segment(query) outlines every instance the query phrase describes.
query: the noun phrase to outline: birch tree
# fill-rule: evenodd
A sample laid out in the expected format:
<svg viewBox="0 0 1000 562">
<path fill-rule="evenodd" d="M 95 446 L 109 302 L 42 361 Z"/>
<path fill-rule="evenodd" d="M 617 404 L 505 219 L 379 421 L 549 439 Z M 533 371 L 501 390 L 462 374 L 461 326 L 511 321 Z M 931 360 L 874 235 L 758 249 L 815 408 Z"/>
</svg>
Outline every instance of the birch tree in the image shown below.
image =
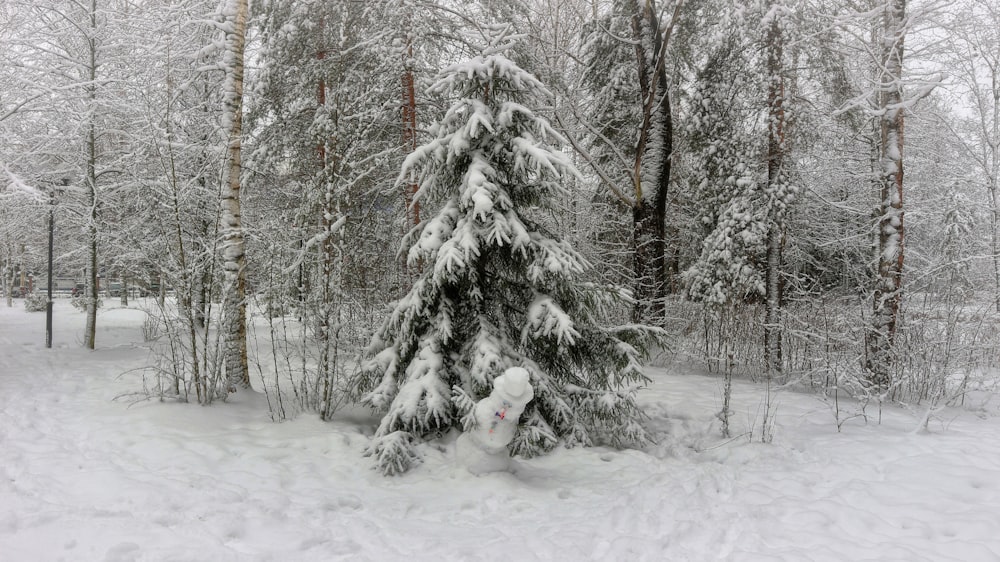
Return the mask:
<svg viewBox="0 0 1000 562">
<path fill-rule="evenodd" d="M 873 311 L 871 328 L 867 341 L 867 366 L 872 384 L 881 389 L 887 388 L 892 381 L 892 347 L 900 317 L 903 294 L 904 239 L 903 162 L 903 132 L 905 109 L 903 94 L 903 71 L 904 41 L 908 27 L 906 11 L 906 0 L 888 0 L 884 5 L 882 29 L 879 39 L 879 79 L 876 99 L 879 130 L 878 164 L 880 195 L 877 211 L 877 270 L 872 300 Z"/>
<path fill-rule="evenodd" d="M 225 274 L 224 303 L 225 359 L 226 373 L 232 389 L 249 386 L 246 325 L 247 319 L 247 294 L 246 261 L 241 206 L 242 137 L 244 70 L 244 51 L 248 12 L 248 0 L 231 0 L 226 11 L 227 25 L 225 37 L 226 43 L 224 66 L 227 74 L 224 90 L 225 100 L 223 119 L 223 130 L 227 137 L 227 165 L 221 190 L 222 260 Z"/>
</svg>

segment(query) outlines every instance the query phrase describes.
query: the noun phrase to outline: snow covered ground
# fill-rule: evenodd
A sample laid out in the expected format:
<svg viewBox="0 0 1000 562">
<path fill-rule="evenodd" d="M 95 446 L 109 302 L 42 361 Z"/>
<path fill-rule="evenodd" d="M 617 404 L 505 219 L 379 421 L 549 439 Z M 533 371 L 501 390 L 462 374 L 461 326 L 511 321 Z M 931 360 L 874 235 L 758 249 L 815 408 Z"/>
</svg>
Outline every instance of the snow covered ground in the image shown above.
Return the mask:
<svg viewBox="0 0 1000 562">
<path fill-rule="evenodd" d="M 660 442 L 645 451 L 615 451 L 603 448 L 562 450 L 543 458 L 519 461 L 517 472 L 474 477 L 451 463 L 452 447 L 429 450 L 424 464 L 402 477 L 387 479 L 376 474 L 361 453 L 374 422 L 356 412 L 342 422 L 322 423 L 312 414 L 284 423 L 271 423 L 262 397 L 243 392 L 233 403 L 211 406 L 114 400 L 140 386 L 136 369 L 150 361 L 142 342 L 143 312 L 136 309 L 102 308 L 95 353 L 79 348 L 84 317 L 64 300 L 56 303 L 55 349 L 44 349 L 44 315 L 0 306 L 0 561 L 231 560 L 509 560 L 983 561 L 1000 560 L 1000 416 L 990 395 L 980 395 L 964 408 L 942 411 L 924 432 L 915 414 L 895 408 L 884 410 L 881 426 L 854 418 L 838 433 L 830 407 L 811 394 L 779 393 L 776 435 L 771 445 L 719 439 L 720 380 L 698 375 L 653 370 L 654 385 L 642 395 Z M 762 389 L 738 382 L 734 399 L 734 433 L 755 425 Z"/>
</svg>

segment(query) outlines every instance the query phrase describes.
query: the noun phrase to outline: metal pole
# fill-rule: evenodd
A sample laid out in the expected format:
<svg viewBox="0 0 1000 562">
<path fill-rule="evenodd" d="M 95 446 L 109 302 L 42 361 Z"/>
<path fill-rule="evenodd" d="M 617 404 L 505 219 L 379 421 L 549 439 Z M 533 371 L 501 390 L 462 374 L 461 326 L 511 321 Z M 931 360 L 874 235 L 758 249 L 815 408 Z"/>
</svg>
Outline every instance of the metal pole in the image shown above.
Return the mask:
<svg viewBox="0 0 1000 562">
<path fill-rule="evenodd" d="M 52 316 L 53 304 L 52 291 L 53 293 L 53 250 L 54 228 L 54 214 L 55 190 L 54 187 L 50 195 L 48 245 L 48 268 L 47 291 L 46 316 L 46 348 L 52 348 L 52 340 L 53 320 Z"/>
</svg>

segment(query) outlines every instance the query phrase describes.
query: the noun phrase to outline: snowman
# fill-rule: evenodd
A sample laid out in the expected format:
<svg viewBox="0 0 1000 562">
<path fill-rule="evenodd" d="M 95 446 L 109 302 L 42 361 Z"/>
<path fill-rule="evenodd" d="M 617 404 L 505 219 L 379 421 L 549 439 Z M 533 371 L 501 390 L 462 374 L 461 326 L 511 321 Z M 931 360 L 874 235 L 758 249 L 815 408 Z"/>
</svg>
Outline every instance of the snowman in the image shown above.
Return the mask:
<svg viewBox="0 0 1000 562">
<path fill-rule="evenodd" d="M 459 462 L 465 465 L 471 473 L 478 474 L 507 470 L 510 466 L 510 459 L 506 448 L 515 435 L 520 416 L 526 405 L 533 397 L 533 392 L 528 371 L 520 367 L 511 367 L 494 380 L 492 394 L 476 403 L 473 413 L 477 426 L 461 435 L 456 442 L 456 452 Z"/>
</svg>

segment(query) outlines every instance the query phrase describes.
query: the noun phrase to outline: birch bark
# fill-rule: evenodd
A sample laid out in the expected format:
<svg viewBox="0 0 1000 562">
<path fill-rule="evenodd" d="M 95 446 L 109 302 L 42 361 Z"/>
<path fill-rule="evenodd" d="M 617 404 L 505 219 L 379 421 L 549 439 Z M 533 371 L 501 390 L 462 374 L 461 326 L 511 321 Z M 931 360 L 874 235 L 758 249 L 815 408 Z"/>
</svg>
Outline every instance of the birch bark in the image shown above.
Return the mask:
<svg viewBox="0 0 1000 562">
<path fill-rule="evenodd" d="M 898 324 L 902 299 L 902 280 L 904 260 L 903 149 L 904 115 L 902 92 L 902 80 L 904 41 L 906 29 L 905 0 L 890 0 L 885 7 L 883 32 L 881 38 L 881 76 L 878 93 L 879 109 L 880 145 L 879 157 L 880 195 L 878 226 L 878 268 L 873 295 L 873 323 L 869 338 L 867 366 L 871 383 L 883 391 L 891 384 L 892 348 Z"/>
<path fill-rule="evenodd" d="M 229 12 L 231 27 L 227 30 L 226 47 L 224 62 L 227 74 L 225 88 L 224 129 L 227 133 L 227 167 L 221 195 L 222 260 L 225 274 L 224 307 L 225 322 L 224 326 L 225 368 L 231 392 L 238 387 L 249 388 L 249 382 L 246 334 L 246 278 L 244 237 L 241 215 L 240 195 L 241 189 L 241 147 L 245 36 L 248 7 L 248 0 L 231 0 Z"/>
</svg>

